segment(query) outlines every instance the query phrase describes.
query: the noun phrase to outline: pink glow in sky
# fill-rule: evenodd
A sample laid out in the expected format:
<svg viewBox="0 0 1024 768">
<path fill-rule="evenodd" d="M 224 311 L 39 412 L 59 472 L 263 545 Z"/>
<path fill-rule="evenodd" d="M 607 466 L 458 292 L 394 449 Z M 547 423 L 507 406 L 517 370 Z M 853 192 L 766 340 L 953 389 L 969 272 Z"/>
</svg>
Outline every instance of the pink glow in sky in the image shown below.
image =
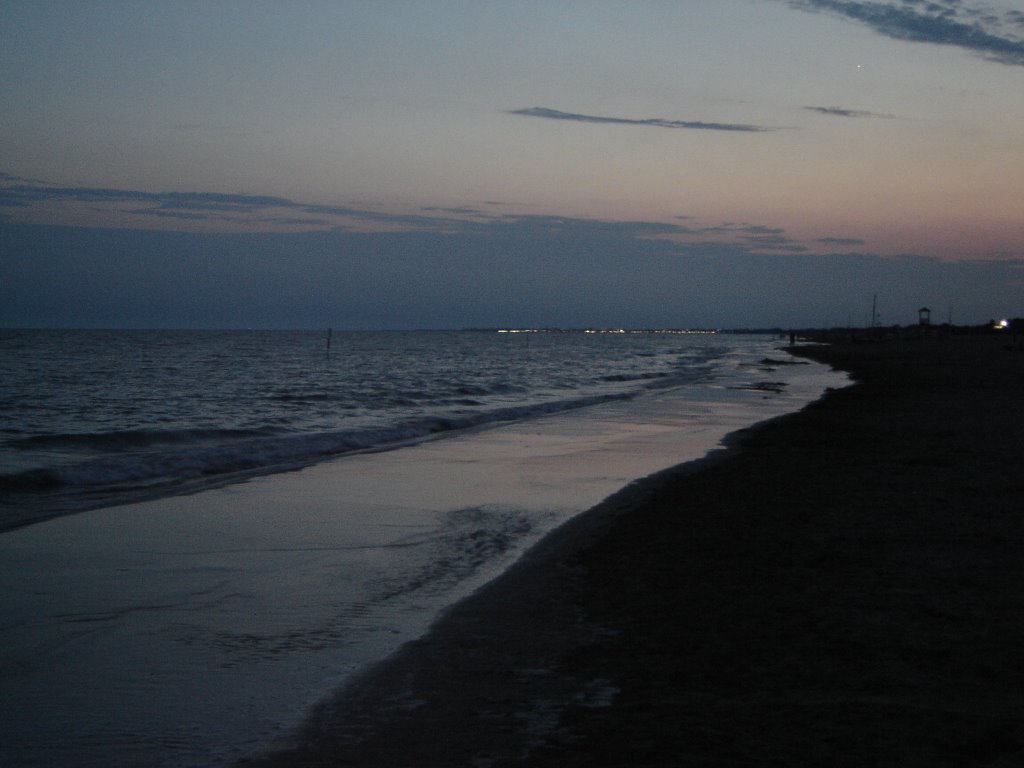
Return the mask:
<svg viewBox="0 0 1024 768">
<path fill-rule="evenodd" d="M 912 3 L 897 0 L 713 0 L 563 3 L 393 2 L 97 2 L 0 0 L 0 73 L 0 222 L 198 232 L 401 231 L 446 228 L 452 235 L 489 222 L 550 215 L 594 222 L 645 222 L 677 228 L 657 235 L 689 247 L 730 244 L 750 253 L 935 257 L 944 262 L 1024 259 L 1024 11 L 1012 0 Z"/>
</svg>

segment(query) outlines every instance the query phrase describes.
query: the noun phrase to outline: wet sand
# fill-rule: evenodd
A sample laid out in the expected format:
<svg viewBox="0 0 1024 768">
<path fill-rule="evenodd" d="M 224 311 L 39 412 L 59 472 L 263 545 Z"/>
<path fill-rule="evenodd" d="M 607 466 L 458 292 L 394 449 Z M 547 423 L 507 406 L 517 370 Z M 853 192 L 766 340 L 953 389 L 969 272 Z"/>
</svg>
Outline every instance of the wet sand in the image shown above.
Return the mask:
<svg viewBox="0 0 1024 768">
<path fill-rule="evenodd" d="M 741 765 L 992 766 L 1024 765 L 1024 352 L 1007 350 L 999 337 L 953 337 L 802 348 L 802 353 L 854 373 L 858 385 L 831 393 L 801 412 L 736 435 L 730 449 L 634 484 L 550 535 L 506 574 L 454 608 L 424 637 L 356 681 L 320 710 L 296 741 L 246 766 L 737 766 Z"/>
</svg>

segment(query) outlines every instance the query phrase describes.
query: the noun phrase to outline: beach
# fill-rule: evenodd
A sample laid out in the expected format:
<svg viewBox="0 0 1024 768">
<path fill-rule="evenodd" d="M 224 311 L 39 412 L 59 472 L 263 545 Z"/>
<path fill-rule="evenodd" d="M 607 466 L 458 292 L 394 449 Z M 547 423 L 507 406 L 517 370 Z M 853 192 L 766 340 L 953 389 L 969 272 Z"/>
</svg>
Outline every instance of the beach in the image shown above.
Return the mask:
<svg viewBox="0 0 1024 768">
<path fill-rule="evenodd" d="M 858 384 L 834 391 L 799 412 L 733 435 L 728 448 L 633 484 L 548 535 L 506 573 L 448 611 L 429 633 L 352 682 L 319 708 L 304 729 L 243 766 L 498 766 L 691 765 L 1010 766 L 1024 762 L 1024 545 L 1021 394 L 1024 355 L 997 336 L 923 338 L 797 347 L 794 352 L 851 372 Z"/>
<path fill-rule="evenodd" d="M 17 527 L 3 532 L 0 564 L 0 711 L 0 765 L 21 768 L 221 768 L 275 743 L 305 721 L 310 709 L 425 632 L 446 609 L 494 579 L 546 535 L 639 478 L 706 455 L 731 433 L 802 407 L 849 379 L 824 365 L 796 364 L 766 336 L 537 334 L 536 338 L 480 333 L 339 334 L 331 357 L 324 357 L 317 333 L 24 332 L 7 336 L 20 376 L 21 427 L 9 420 L 0 463 L 29 470 L 6 475 L 16 488 L 2 502 Z M 160 371 L 175 366 L 182 397 L 153 399 L 153 383 L 170 390 Z M 121 350 L 103 365 L 89 363 L 104 343 Z M 48 388 L 34 385 L 40 364 L 54 373 Z M 60 368 L 76 369 L 75 386 L 57 375 Z M 239 475 L 230 470 L 247 456 L 253 464 Z M 102 396 L 122 377 L 118 399 Z M 331 453 L 367 441 L 371 449 Z M 31 523 L 33 509 L 51 519 Z M 52 424 L 32 420 L 45 411 Z"/>
</svg>

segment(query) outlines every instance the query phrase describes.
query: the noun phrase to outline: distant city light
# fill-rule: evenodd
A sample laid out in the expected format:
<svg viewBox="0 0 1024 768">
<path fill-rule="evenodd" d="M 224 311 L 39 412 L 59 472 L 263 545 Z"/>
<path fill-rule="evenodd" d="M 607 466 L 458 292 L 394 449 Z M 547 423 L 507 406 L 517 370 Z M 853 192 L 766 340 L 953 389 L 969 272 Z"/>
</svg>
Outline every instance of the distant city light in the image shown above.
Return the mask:
<svg viewBox="0 0 1024 768">
<path fill-rule="evenodd" d="M 518 329 L 497 329 L 497 333 L 505 334 L 536 333 L 573 333 L 596 334 L 715 334 L 719 332 L 715 329 L 625 329 L 621 328 L 595 329 L 588 328 L 582 329 L 556 328 L 522 328 Z"/>
</svg>

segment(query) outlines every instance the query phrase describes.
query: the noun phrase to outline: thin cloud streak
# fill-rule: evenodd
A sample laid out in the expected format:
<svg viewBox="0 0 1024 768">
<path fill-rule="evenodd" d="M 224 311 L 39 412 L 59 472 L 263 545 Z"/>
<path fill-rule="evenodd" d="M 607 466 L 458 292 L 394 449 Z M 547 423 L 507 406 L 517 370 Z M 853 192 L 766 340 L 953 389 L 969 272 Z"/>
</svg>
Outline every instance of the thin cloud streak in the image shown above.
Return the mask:
<svg viewBox="0 0 1024 768">
<path fill-rule="evenodd" d="M 57 200 L 71 200 L 83 202 L 136 202 L 151 203 L 165 210 L 175 209 L 213 211 L 262 209 L 268 207 L 293 207 L 297 205 L 286 198 L 215 193 L 169 192 L 154 193 L 134 190 L 82 187 L 44 187 L 19 185 L 0 188 L 0 205 L 24 206 L 32 203 Z"/>
<path fill-rule="evenodd" d="M 806 11 L 831 13 L 862 23 L 882 35 L 899 40 L 957 47 L 970 51 L 988 60 L 1012 66 L 1024 66 L 1024 39 L 1004 32 L 1004 28 L 1021 26 L 1021 18 L 1013 11 L 1002 18 L 978 6 L 966 7 L 958 0 L 933 0 L 911 6 L 905 2 L 897 5 L 863 0 L 785 0 L 792 8 Z"/>
<path fill-rule="evenodd" d="M 858 238 L 834 237 L 824 237 L 822 238 L 818 238 L 816 242 L 824 243 L 824 244 L 836 246 L 862 246 L 866 244 L 866 241 Z"/>
<path fill-rule="evenodd" d="M 754 125 L 696 121 L 669 120 L 661 118 L 636 119 L 604 116 L 597 116 L 566 112 L 542 107 L 532 107 L 508 111 L 509 114 L 546 119 L 598 124 L 630 125 L 676 129 L 703 130 L 734 132 L 769 132 L 778 129 Z"/>
<path fill-rule="evenodd" d="M 749 244 L 753 249 L 803 251 L 805 246 L 785 236 L 785 229 L 746 223 L 727 222 L 713 226 L 697 227 L 654 221 L 608 221 L 551 215 L 487 214 L 472 206 L 424 206 L 419 209 L 427 215 L 380 212 L 360 208 L 302 203 L 284 197 L 202 192 L 151 192 L 128 189 L 15 185 L 0 188 L 0 208 L 18 209 L 48 203 L 87 202 L 129 215 L 177 222 L 229 221 L 244 225 L 251 232 L 260 231 L 261 225 L 274 224 L 318 230 L 327 229 L 346 230 L 353 221 L 393 230 L 473 233 L 503 227 L 507 232 L 526 227 L 532 234 L 541 231 L 560 235 L 572 231 L 644 238 L 709 238 Z"/>
<path fill-rule="evenodd" d="M 833 106 L 829 107 L 817 106 L 804 106 L 803 109 L 824 115 L 851 118 L 862 118 L 893 119 L 894 116 L 867 111 L 842 108 Z"/>
<path fill-rule="evenodd" d="M 543 233 L 556 238 L 572 235 L 586 239 L 597 235 L 641 240 L 698 241 L 706 245 L 730 243 L 758 253 L 782 252 L 807 253 L 807 245 L 788 236 L 783 228 L 740 222 L 727 222 L 701 227 L 655 221 L 616 221 L 548 215 L 500 214 L 485 215 L 479 208 L 468 206 L 426 206 L 419 209 L 428 215 L 380 212 L 351 207 L 309 204 L 278 196 L 192 192 L 151 192 L 127 189 L 17 185 L 0 188 L 0 211 L 48 203 L 87 202 L 116 213 L 140 218 L 139 222 L 148 217 L 164 224 L 175 221 L 182 225 L 172 231 L 209 221 L 236 223 L 253 235 L 275 225 L 309 231 L 353 231 L 353 222 L 364 225 L 362 231 L 427 232 L 468 235 L 501 231 L 513 237 Z"/>
<path fill-rule="evenodd" d="M 326 226 L 341 226 L 343 221 L 333 222 L 318 217 L 332 216 L 342 220 L 426 229 L 449 226 L 452 220 L 447 218 L 382 213 L 354 207 L 308 204 L 277 196 L 192 192 L 154 192 L 107 188 L 39 186 L 20 184 L 0 188 L 0 208 L 27 208 L 36 204 L 59 202 L 81 202 L 113 206 L 128 204 L 135 206 L 120 211 L 128 215 L 196 222 L 206 220 L 235 221 L 241 223 L 272 223 L 319 228 Z M 318 218 L 283 217 L 268 215 L 272 211 L 289 211 Z M 18 178 L 4 173 L 7 179 Z"/>
</svg>

